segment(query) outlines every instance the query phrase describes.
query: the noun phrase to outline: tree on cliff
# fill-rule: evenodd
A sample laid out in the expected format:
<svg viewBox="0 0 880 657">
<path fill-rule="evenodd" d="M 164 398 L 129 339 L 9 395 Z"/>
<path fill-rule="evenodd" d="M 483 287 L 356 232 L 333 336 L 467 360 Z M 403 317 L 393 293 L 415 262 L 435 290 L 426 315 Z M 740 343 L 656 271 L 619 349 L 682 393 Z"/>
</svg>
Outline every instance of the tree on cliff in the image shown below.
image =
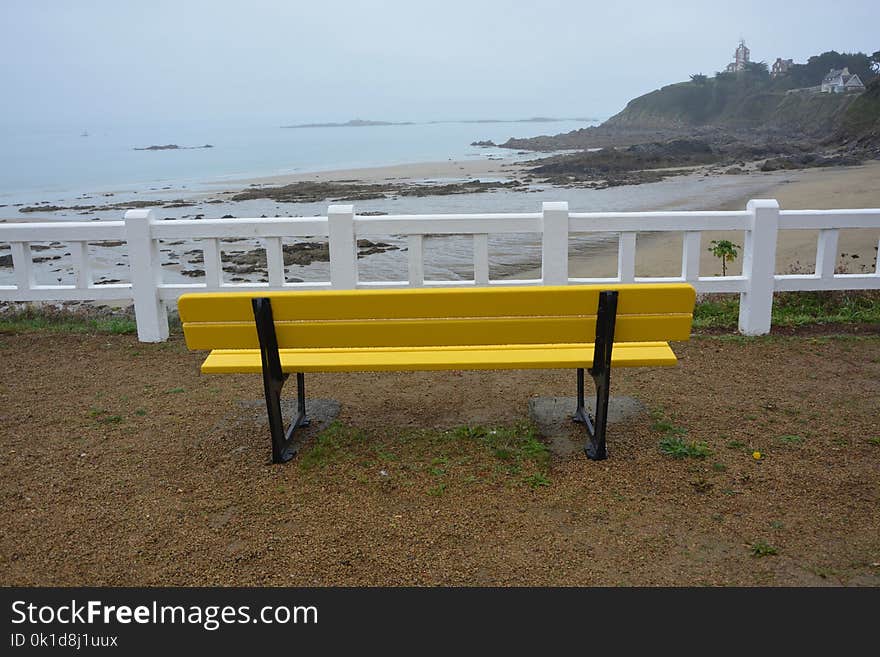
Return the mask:
<svg viewBox="0 0 880 657">
<path fill-rule="evenodd" d="M 760 61 L 762 62 L 747 62 L 745 65 L 744 73 L 750 76 L 763 80 L 769 79 L 769 70 L 766 62 Z"/>
<path fill-rule="evenodd" d="M 820 85 L 825 76 L 833 69 L 847 68 L 851 74 L 857 74 L 863 83 L 867 84 L 877 76 L 874 67 L 877 60 L 873 59 L 880 53 L 879 51 L 870 57 L 864 53 L 839 53 L 835 51 L 828 51 L 819 55 L 810 57 L 805 64 L 796 64 L 789 68 L 786 78 L 790 83 L 792 87 L 807 87 Z"/>
</svg>

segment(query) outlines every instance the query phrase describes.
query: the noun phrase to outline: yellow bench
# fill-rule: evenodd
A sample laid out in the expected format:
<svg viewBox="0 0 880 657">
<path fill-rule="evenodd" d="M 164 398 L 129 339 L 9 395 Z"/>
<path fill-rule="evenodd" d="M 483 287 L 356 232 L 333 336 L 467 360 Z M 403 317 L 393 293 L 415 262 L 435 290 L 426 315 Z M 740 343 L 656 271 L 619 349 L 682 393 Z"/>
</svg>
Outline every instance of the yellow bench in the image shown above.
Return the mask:
<svg viewBox="0 0 880 657">
<path fill-rule="evenodd" d="M 178 305 L 187 345 L 192 350 L 211 350 L 200 369 L 205 374 L 262 373 L 272 441 L 272 462 L 284 462 L 296 455 L 291 443 L 295 429 L 308 423 L 305 403 L 304 372 L 499 369 L 548 369 L 569 368 L 577 370 L 577 405 L 573 419 L 586 425 L 589 438 L 584 451 L 593 460 L 607 458 L 605 439 L 611 367 L 672 366 L 678 361 L 667 341 L 688 340 L 696 292 L 687 284 L 622 284 L 618 285 L 484 288 L 414 288 L 387 290 L 192 293 L 181 296 Z M 280 407 L 280 391 L 290 373 L 297 373 L 298 414 L 285 432 Z M 595 420 L 586 412 L 584 404 L 584 368 L 593 376 L 597 391 Z"/>
</svg>

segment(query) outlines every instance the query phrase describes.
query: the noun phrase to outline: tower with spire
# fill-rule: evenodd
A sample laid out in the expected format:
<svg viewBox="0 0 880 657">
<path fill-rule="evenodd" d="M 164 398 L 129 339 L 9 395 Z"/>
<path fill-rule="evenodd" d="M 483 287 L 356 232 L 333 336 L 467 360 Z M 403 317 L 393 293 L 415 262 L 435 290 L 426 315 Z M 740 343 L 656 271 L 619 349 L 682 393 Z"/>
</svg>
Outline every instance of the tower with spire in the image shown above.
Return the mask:
<svg viewBox="0 0 880 657">
<path fill-rule="evenodd" d="M 750 61 L 750 51 L 742 37 L 735 51 L 734 58 L 734 62 L 727 65 L 726 72 L 733 73 L 743 71 Z"/>
</svg>

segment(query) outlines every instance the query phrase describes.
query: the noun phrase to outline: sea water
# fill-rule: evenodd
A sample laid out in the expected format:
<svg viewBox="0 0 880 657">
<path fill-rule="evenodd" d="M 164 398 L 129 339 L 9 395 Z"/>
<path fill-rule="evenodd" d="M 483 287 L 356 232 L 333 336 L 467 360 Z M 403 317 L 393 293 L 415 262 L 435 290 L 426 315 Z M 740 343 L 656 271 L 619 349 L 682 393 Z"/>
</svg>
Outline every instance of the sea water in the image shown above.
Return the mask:
<svg viewBox="0 0 880 657">
<path fill-rule="evenodd" d="M 453 122 L 354 127 L 281 128 L 282 122 L 201 120 L 152 123 L 110 123 L 85 126 L 68 124 L 0 125 L 0 205 L 41 200 L 40 195 L 65 196 L 170 184 L 193 186 L 236 179 L 305 172 L 486 157 L 492 151 L 498 156 L 511 156 L 512 150 L 474 147 L 470 142 L 488 140 L 501 143 L 510 138 L 562 133 L 594 125 L 599 122 L 572 121 L 483 123 Z M 176 150 L 134 150 L 167 143 L 182 147 Z"/>
<path fill-rule="evenodd" d="M 583 128 L 585 123 L 562 121 L 550 123 L 446 123 L 384 126 L 286 129 L 276 125 L 234 125 L 208 122 L 92 128 L 86 136 L 72 126 L 11 131 L 4 127 L 5 156 L 0 158 L 0 221 L 42 220 L 75 221 L 121 220 L 123 210 L 103 210 L 20 213 L 16 204 L 101 205 L 129 200 L 156 199 L 159 219 L 280 216 L 305 217 L 326 214 L 328 203 L 280 203 L 267 198 L 240 202 L 208 203 L 219 189 L 242 189 L 241 179 L 277 174 L 469 158 L 516 157 L 510 149 L 486 149 L 470 146 L 471 141 L 491 139 L 499 144 L 512 136 L 532 136 Z M 539 212 L 543 201 L 568 201 L 572 212 L 712 209 L 761 192 L 785 174 L 753 176 L 709 176 L 697 173 L 653 183 L 599 190 L 538 184 L 478 194 L 374 199 L 355 203 L 356 212 L 401 214 Z M 459 280 L 473 277 L 473 240 L 467 236 L 427 237 L 424 247 L 425 275 L 434 280 Z M 505 278 L 540 264 L 540 235 L 490 235 L 490 276 Z M 202 245 L 195 239 L 160 244 L 164 282 L 200 283 L 204 276 L 191 276 L 203 267 L 199 260 Z M 378 238 L 398 248 L 359 259 L 359 275 L 364 281 L 407 280 L 406 238 L 393 235 Z M 69 245 L 46 243 L 35 247 L 34 271 L 38 284 L 72 283 L 75 275 Z M 100 283 L 128 281 L 127 256 L 123 247 L 92 244 L 94 279 Z M 284 267 L 289 280 L 328 281 L 329 263 L 315 262 L 309 265 Z M 615 235 L 588 235 L 571 239 L 572 257 L 603 248 Z M 260 240 L 238 240 L 221 245 L 224 252 L 243 252 L 262 247 Z M 170 143 L 185 147 L 212 144 L 213 148 L 140 152 L 132 149 Z M 179 208 L 160 207 L 168 200 L 186 197 L 196 204 Z M 0 285 L 14 283 L 12 267 L 0 265 Z M 11 246 L 0 242 L 0 258 L 8 256 Z M 260 281 L 259 273 L 245 278 Z"/>
</svg>

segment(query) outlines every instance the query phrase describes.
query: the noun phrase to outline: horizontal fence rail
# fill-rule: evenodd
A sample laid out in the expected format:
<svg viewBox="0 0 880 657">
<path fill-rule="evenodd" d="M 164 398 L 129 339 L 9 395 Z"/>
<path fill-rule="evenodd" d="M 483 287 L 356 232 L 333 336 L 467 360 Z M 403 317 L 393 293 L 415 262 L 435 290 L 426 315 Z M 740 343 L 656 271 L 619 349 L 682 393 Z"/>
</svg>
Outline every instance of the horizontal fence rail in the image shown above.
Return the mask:
<svg viewBox="0 0 880 657">
<path fill-rule="evenodd" d="M 880 267 L 863 274 L 836 274 L 839 230 L 855 228 L 880 229 L 880 209 L 783 211 L 775 200 L 751 200 L 744 211 L 704 212 L 623 212 L 571 213 L 565 202 L 546 202 L 539 213 L 357 216 L 352 205 L 330 205 L 326 216 L 305 218 L 249 218 L 159 221 L 152 210 L 129 210 L 122 221 L 0 223 L 0 245 L 9 244 L 15 285 L 0 285 L 0 301 L 133 300 L 140 341 L 162 341 L 168 337 L 167 305 L 184 293 L 202 290 L 258 289 L 339 289 L 438 286 L 556 285 L 575 284 L 689 282 L 700 292 L 740 293 L 739 330 L 747 336 L 770 332 L 773 291 L 880 289 Z M 535 280 L 490 279 L 489 236 L 533 233 L 540 240 L 541 276 Z M 359 237 L 399 235 L 406 243 L 407 278 L 396 281 L 359 281 L 357 244 Z M 425 279 L 425 236 L 470 236 L 473 242 L 473 279 L 456 281 Z M 617 275 L 604 278 L 578 278 L 569 276 L 569 241 L 573 234 L 595 234 L 618 238 Z M 681 275 L 668 277 L 636 277 L 636 237 L 642 233 L 682 232 Z M 326 237 L 330 256 L 327 281 L 289 282 L 285 278 L 283 238 Z M 267 282 L 224 282 L 221 254 L 221 240 L 260 239 L 266 251 Z M 743 231 L 742 274 L 722 276 L 700 276 L 700 256 L 707 247 L 701 238 L 706 231 Z M 203 254 L 204 283 L 170 283 L 163 280 L 159 248 L 160 240 L 197 240 Z M 815 271 L 808 274 L 780 274 L 775 271 L 779 230 L 818 230 Z M 36 284 L 32 243 L 61 242 L 69 248 L 74 270 L 73 284 Z M 128 261 L 130 283 L 95 283 L 89 245 L 94 242 L 121 242 Z"/>
</svg>

